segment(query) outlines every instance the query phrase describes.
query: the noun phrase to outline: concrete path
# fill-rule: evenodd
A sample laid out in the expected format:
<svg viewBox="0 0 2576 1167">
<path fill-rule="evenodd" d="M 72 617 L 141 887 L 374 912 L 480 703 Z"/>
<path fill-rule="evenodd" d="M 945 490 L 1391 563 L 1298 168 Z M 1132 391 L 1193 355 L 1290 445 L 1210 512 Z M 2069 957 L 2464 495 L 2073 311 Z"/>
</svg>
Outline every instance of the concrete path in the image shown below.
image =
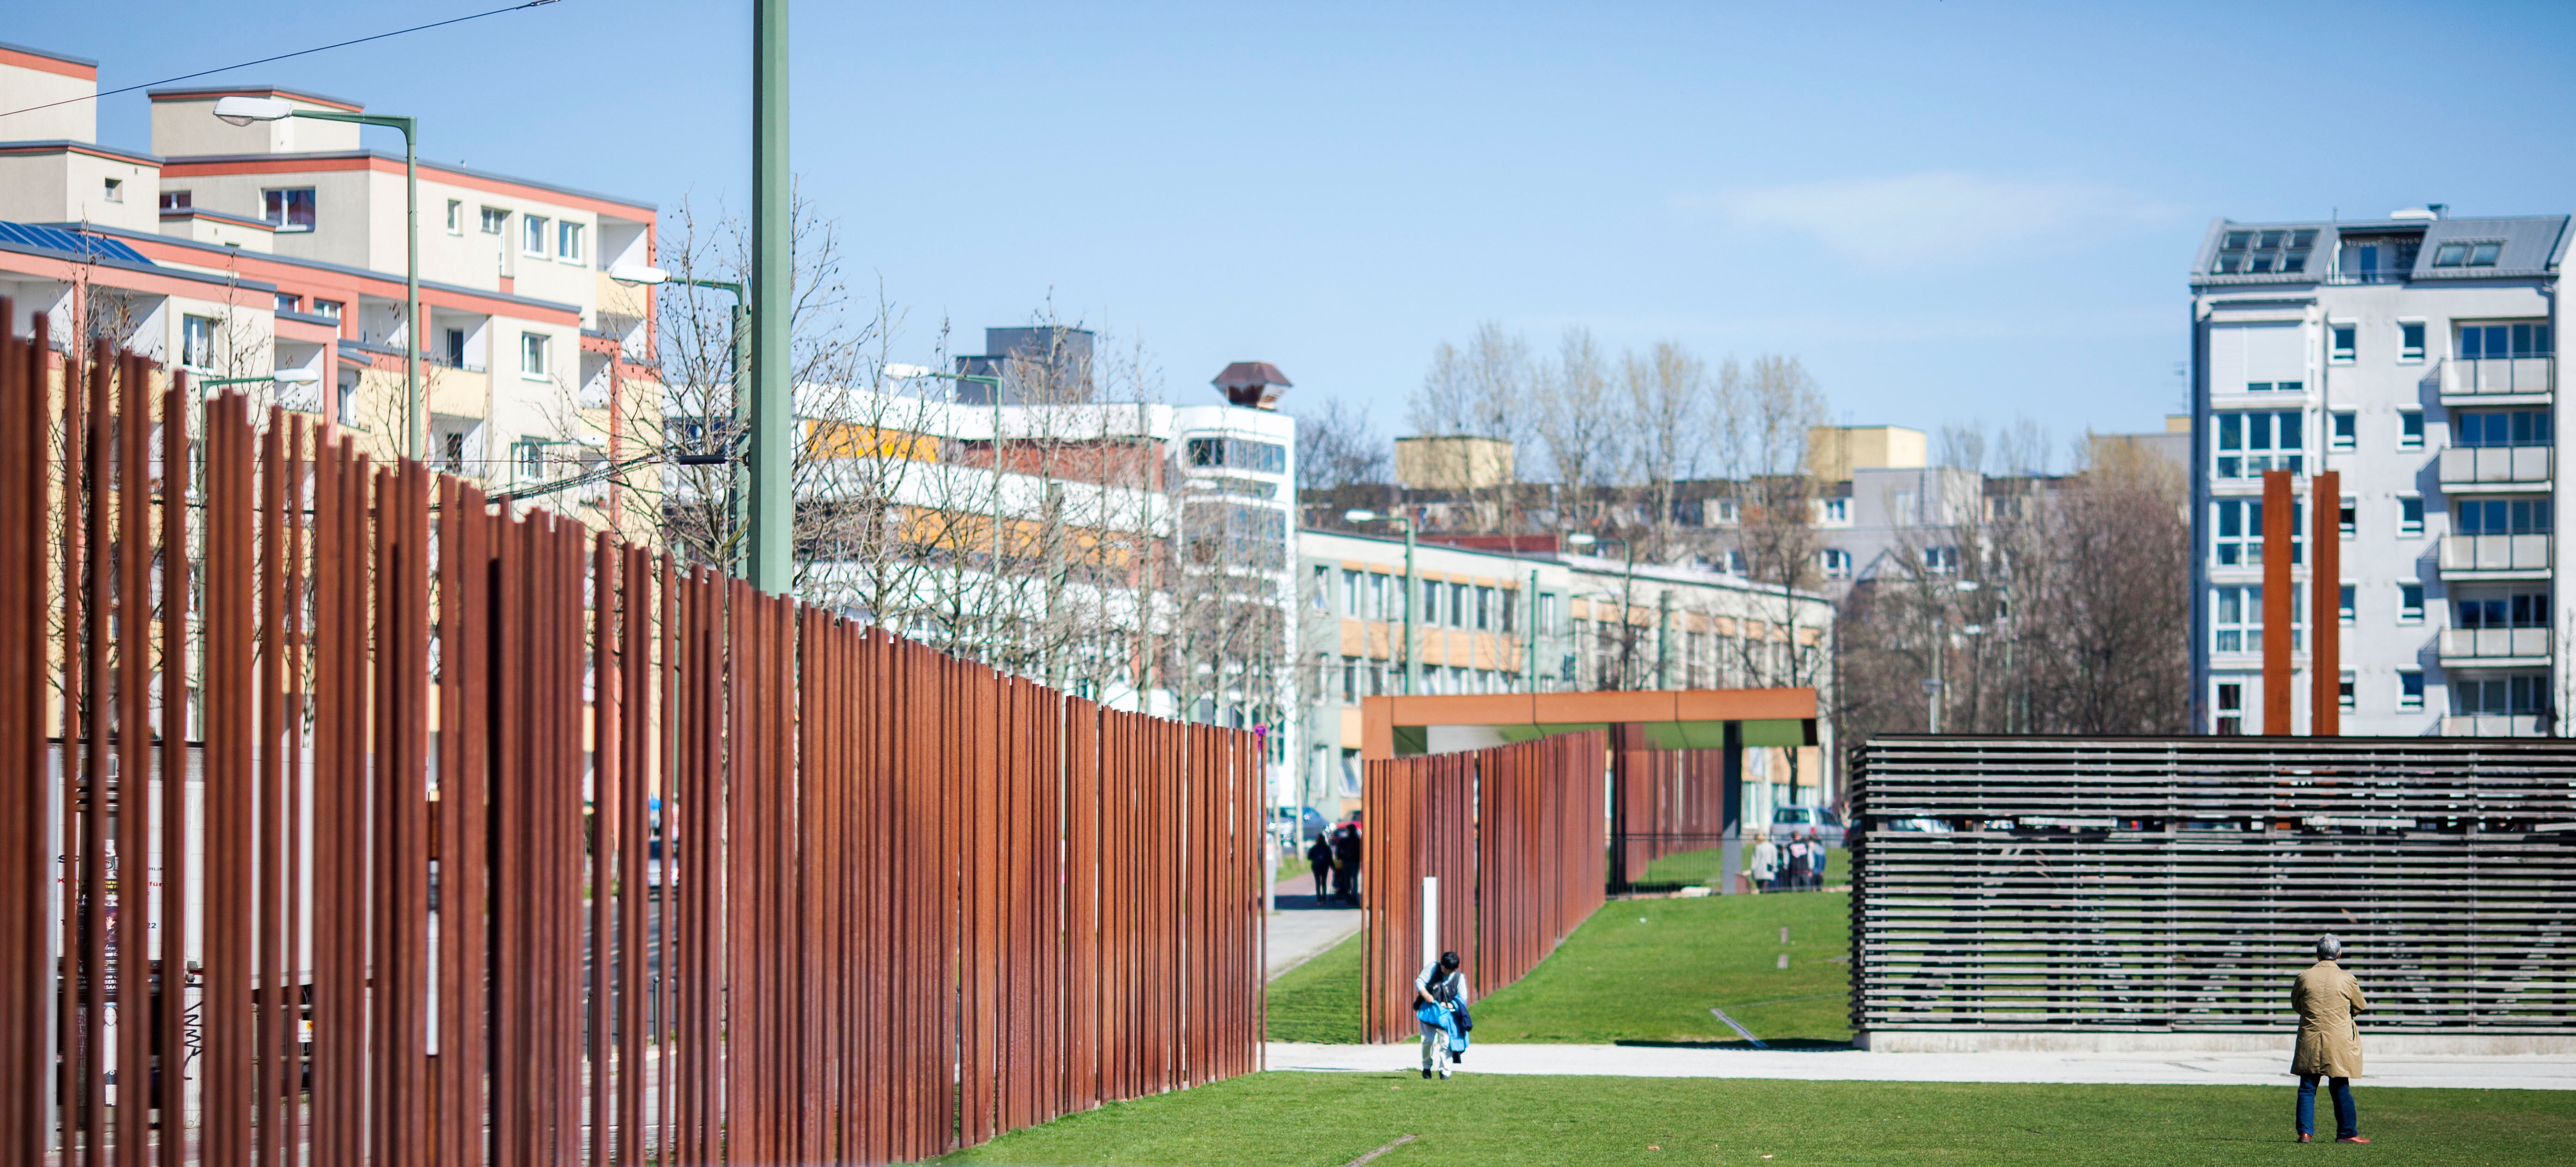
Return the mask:
<svg viewBox="0 0 2576 1167">
<path fill-rule="evenodd" d="M 1268 957 L 1265 970 L 1266 979 L 1273 979 L 1325 951 L 1360 930 L 1362 914 L 1356 909 L 1336 904 L 1329 906 L 1318 903 L 1312 894 L 1312 880 L 1301 876 L 1279 883 L 1274 890 L 1278 911 L 1268 916 Z"/>
<path fill-rule="evenodd" d="M 1798 1051 L 1601 1045 L 1476 1045 L 1470 1049 L 1460 1069 L 1474 1073 L 1945 1082 L 2163 1084 L 2295 1086 L 2284 1057 L 2237 1053 L 1893 1053 L 1835 1050 Z M 2429 1087 L 2576 1090 L 2576 1056 L 2405 1056 L 2369 1055 L 2362 1088 Z M 1267 1067 L 1272 1070 L 1415 1073 L 1419 1070 L 1419 1045 L 1328 1045 L 1274 1042 L 1267 1045 Z"/>
</svg>

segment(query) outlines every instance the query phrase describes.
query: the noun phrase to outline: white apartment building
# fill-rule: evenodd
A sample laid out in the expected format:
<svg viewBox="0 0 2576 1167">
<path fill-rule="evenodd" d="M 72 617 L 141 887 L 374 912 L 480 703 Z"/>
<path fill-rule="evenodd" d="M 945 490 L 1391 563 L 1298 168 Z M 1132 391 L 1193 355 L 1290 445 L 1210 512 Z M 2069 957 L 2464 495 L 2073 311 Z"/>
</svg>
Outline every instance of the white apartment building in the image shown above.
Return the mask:
<svg viewBox="0 0 2576 1167">
<path fill-rule="evenodd" d="M 405 169 L 401 153 L 364 147 L 357 124 L 292 118 L 235 127 L 213 117 L 214 103 L 228 95 L 274 98 L 297 108 L 349 112 L 362 108 L 347 100 L 272 85 L 152 90 L 150 153 L 97 144 L 94 99 L 0 118 L 0 293 L 14 297 L 20 330 L 36 312 L 71 321 L 204 379 L 304 370 L 310 383 L 279 387 L 276 403 L 335 422 L 383 455 L 400 452 L 407 334 Z M 659 418 L 661 389 L 652 367 L 653 294 L 607 280 L 610 265 L 651 262 L 656 213 L 651 204 L 422 160 L 419 183 L 422 381 L 430 415 L 428 461 L 506 488 L 532 488 L 617 454 L 632 418 Z M 94 96 L 97 64 L 41 50 L 0 44 L 0 107 Z M 646 505 L 598 488 L 548 505 L 637 535 L 650 529 Z"/>
<path fill-rule="evenodd" d="M 2359 735 L 2561 735 L 2571 675 L 2562 650 L 2570 622 L 2552 587 L 2564 561 L 2554 537 L 2564 499 L 2555 458 L 2555 369 L 2562 345 L 2557 280 L 2569 243 L 2569 216 L 2458 218 L 2434 205 L 2367 222 L 2213 223 L 2192 267 L 2194 570 L 2192 652 L 2196 725 L 2218 734 L 2262 731 L 2262 471 L 2283 468 L 2298 476 L 2293 731 L 2309 731 L 2309 589 L 2333 586 L 2340 601 L 2341 732 Z M 2315 506 L 2334 506 L 2340 532 L 2340 580 L 2312 580 L 2305 544 Z M 2325 469 L 2339 473 L 2340 498 L 2314 499 L 2308 485 Z"/>
</svg>

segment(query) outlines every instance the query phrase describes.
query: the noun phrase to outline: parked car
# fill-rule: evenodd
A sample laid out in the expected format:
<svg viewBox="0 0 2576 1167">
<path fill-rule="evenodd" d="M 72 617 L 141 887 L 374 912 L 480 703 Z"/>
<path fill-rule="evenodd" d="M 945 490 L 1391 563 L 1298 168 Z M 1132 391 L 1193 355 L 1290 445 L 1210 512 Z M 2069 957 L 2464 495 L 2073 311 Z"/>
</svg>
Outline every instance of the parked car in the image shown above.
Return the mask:
<svg viewBox="0 0 2576 1167">
<path fill-rule="evenodd" d="M 1803 838 L 1812 830 L 1816 838 L 1830 846 L 1840 847 L 1845 843 L 1845 826 L 1833 810 L 1820 807 L 1791 806 L 1775 808 L 1772 818 L 1772 829 L 1776 837 L 1784 832 Z"/>
<path fill-rule="evenodd" d="M 1327 820 L 1313 807 L 1282 807 L 1272 809 L 1272 827 L 1284 834 L 1293 830 L 1295 834 L 1295 841 L 1301 845 L 1323 835 L 1329 828 Z"/>
<path fill-rule="evenodd" d="M 1889 819 L 1883 821 L 1883 829 L 1893 831 L 1940 833 L 1947 833 L 1954 830 L 1948 822 L 1939 818 L 1917 817 Z"/>
</svg>

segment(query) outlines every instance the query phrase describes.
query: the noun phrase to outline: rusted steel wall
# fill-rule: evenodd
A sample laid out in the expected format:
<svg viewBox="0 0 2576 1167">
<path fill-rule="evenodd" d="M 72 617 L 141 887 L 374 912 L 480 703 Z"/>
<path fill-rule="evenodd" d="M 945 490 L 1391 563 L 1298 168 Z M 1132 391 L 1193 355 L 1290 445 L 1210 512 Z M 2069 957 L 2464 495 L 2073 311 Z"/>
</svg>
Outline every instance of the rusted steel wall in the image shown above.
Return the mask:
<svg viewBox="0 0 2576 1167">
<path fill-rule="evenodd" d="M 1108 710 L 652 554 L 543 511 L 506 514 L 470 483 L 361 455 L 342 433 L 226 395 L 201 403 L 185 379 L 100 346 L 60 373 L 40 316 L 34 338 L 0 335 L 0 1090 L 0 1161 L 130 1165 L 770 1163 L 920 1159 L 1106 1101 L 1209 1082 L 1252 1069 L 1258 1036 L 1261 747 L 1254 735 Z"/>
<path fill-rule="evenodd" d="M 1604 901 L 1608 834 L 1604 734 L 1593 730 L 1478 751 L 1367 762 L 1364 779 L 1364 1028 L 1371 1041 L 1400 1041 L 1420 1032 L 1411 1007 L 1413 981 L 1425 963 L 1422 879 L 1438 877 L 1436 950 L 1460 952 L 1475 997 L 1520 980 Z"/>
<path fill-rule="evenodd" d="M 1630 882 L 1643 879 L 1651 862 L 1670 854 L 1708 849 L 1721 844 L 1725 828 L 1724 750 L 1656 750 L 1637 726 L 1613 726 L 1614 846 L 1625 863 L 1624 874 Z"/>
</svg>

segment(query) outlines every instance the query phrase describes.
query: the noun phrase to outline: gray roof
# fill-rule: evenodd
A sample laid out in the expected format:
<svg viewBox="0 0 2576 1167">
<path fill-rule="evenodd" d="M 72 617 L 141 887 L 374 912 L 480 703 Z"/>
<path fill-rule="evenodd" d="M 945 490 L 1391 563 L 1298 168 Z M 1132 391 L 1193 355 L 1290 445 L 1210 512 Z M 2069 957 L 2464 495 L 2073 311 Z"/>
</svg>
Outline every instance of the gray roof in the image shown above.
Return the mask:
<svg viewBox="0 0 2576 1167">
<path fill-rule="evenodd" d="M 2217 218 L 2209 225 L 2190 271 L 2193 283 L 2203 285 L 2344 282 L 2333 263 L 2338 243 L 2345 236 L 2420 235 L 2421 243 L 2409 280 L 2527 278 L 2555 275 L 2568 243 L 2570 215 L 2502 217 L 2248 223 Z M 2222 241 L 2233 231 L 2314 231 L 2311 254 L 2303 271 L 2292 273 L 2222 273 L 2216 270 Z M 2473 268 L 2434 266 L 2442 243 L 2498 242 L 2503 246 L 2494 263 Z"/>
</svg>

